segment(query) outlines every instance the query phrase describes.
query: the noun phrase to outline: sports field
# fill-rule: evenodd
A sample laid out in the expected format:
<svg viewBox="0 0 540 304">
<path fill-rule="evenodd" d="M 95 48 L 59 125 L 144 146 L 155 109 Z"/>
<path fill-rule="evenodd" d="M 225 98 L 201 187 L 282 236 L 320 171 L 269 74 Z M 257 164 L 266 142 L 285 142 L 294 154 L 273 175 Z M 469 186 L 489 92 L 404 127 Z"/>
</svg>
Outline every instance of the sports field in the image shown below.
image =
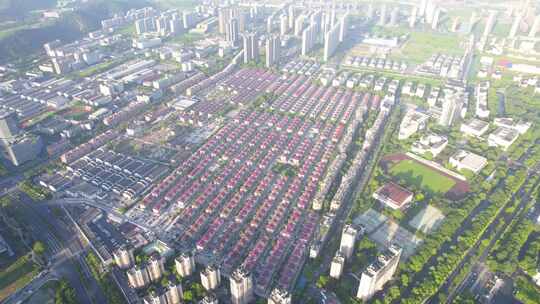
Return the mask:
<svg viewBox="0 0 540 304">
<path fill-rule="evenodd" d="M 443 175 L 433 169 L 426 166 L 412 159 L 406 159 L 397 163 L 390 168 L 389 173 L 394 176 L 405 180 L 406 182 L 426 190 L 433 193 L 446 193 L 457 183 L 452 179 Z"/>
</svg>

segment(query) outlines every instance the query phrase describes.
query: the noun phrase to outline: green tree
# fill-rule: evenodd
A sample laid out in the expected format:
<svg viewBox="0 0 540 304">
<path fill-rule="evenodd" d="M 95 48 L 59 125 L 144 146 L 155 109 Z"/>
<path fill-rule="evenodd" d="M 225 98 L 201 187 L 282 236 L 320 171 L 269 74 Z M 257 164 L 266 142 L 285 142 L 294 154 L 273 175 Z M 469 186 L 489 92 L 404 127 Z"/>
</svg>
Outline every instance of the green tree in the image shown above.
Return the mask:
<svg viewBox="0 0 540 304">
<path fill-rule="evenodd" d="M 45 253 L 46 249 L 45 245 L 40 241 L 36 241 L 33 245 L 33 252 L 37 255 L 43 255 Z"/>
</svg>

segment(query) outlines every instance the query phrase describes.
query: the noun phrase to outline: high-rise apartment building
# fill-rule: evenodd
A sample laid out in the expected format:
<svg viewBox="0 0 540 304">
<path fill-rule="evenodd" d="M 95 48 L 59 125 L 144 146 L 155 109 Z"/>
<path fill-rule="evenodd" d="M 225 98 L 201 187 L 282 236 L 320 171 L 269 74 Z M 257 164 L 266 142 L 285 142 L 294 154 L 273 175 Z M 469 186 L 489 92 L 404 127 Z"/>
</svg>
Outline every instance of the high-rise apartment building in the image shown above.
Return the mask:
<svg viewBox="0 0 540 304">
<path fill-rule="evenodd" d="M 151 255 L 147 266 L 149 277 L 152 282 L 156 282 L 161 279 L 163 275 L 165 258 L 158 254 L 159 253 L 154 253 L 156 254 Z"/>
<path fill-rule="evenodd" d="M 168 304 L 178 304 L 182 303 L 183 295 L 182 287 L 180 283 L 169 282 L 165 292 L 165 296 L 167 303 Z"/>
<path fill-rule="evenodd" d="M 346 259 L 350 259 L 354 251 L 354 248 L 358 232 L 359 231 L 352 226 L 350 225 L 345 225 L 342 231 L 342 233 L 340 245 L 340 251 L 342 252 Z"/>
<path fill-rule="evenodd" d="M 324 48 L 324 56 L 323 60 L 327 62 L 330 58 L 335 52 L 339 44 L 339 36 L 340 24 L 336 24 L 336 26 L 335 26 L 328 31 L 325 35 Z"/>
<path fill-rule="evenodd" d="M 268 304 L 290 304 L 292 303 L 291 299 L 291 295 L 287 290 L 277 287 L 272 290 L 270 295 L 268 299 Z"/>
<path fill-rule="evenodd" d="M 148 272 L 146 268 L 145 267 L 141 267 L 137 265 L 127 271 L 128 283 L 129 281 L 130 286 L 136 289 L 142 288 L 149 284 L 150 280 Z"/>
<path fill-rule="evenodd" d="M 387 250 L 378 256 L 376 260 L 365 269 L 362 273 L 357 294 L 357 298 L 367 302 L 376 292 L 382 289 L 386 282 L 390 280 L 395 272 L 399 263 L 402 251 L 402 249 L 396 245 L 391 245 Z"/>
<path fill-rule="evenodd" d="M 231 299 L 233 304 L 247 304 L 254 300 L 253 283 L 252 277 L 250 272 L 241 267 L 234 271 L 230 277 L 230 283 Z"/>
<path fill-rule="evenodd" d="M 269 68 L 273 66 L 279 61 L 281 44 L 279 36 L 271 36 L 266 39 L 266 52 L 265 56 L 266 56 L 265 64 L 267 68 Z"/>
<path fill-rule="evenodd" d="M 182 277 L 186 277 L 192 275 L 195 270 L 195 262 L 194 257 L 192 253 L 188 251 L 185 251 L 175 258 L 175 265 L 177 273 Z"/>
<path fill-rule="evenodd" d="M 203 286 L 206 290 L 213 290 L 219 287 L 219 286 L 221 282 L 221 276 L 219 267 L 215 265 L 208 265 L 207 267 L 200 272 L 201 282 Z"/>
<path fill-rule="evenodd" d="M 239 26 L 238 21 L 237 19 L 233 19 L 228 22 L 226 29 L 226 39 L 232 46 L 236 46 L 238 42 L 239 36 Z"/>
<path fill-rule="evenodd" d="M 330 277 L 335 278 L 333 279 L 338 279 L 341 277 L 345 263 L 345 257 L 341 251 L 337 251 L 337 252 L 333 259 L 332 260 L 330 270 Z"/>
<path fill-rule="evenodd" d="M 256 33 L 247 33 L 243 35 L 243 43 L 244 59 L 244 63 L 248 63 L 252 61 L 258 62 L 259 58 L 259 56 L 258 37 Z"/>
<path fill-rule="evenodd" d="M 134 251 L 133 247 L 127 244 L 124 244 L 116 250 L 113 254 L 114 260 L 117 266 L 122 269 L 127 269 L 131 267 L 135 261 L 134 256 L 133 249 Z"/>
</svg>

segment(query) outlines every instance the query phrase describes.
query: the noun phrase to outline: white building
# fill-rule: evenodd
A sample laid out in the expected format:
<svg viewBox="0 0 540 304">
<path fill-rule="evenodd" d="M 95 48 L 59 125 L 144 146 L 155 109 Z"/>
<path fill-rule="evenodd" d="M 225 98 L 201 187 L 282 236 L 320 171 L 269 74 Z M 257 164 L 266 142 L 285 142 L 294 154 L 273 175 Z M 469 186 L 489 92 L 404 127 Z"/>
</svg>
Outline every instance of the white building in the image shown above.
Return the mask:
<svg viewBox="0 0 540 304">
<path fill-rule="evenodd" d="M 481 137 L 484 133 L 488 131 L 489 127 L 489 123 L 475 118 L 461 124 L 460 131 L 469 136 Z"/>
<path fill-rule="evenodd" d="M 448 144 L 448 139 L 444 136 L 438 135 L 434 133 L 429 133 L 417 141 L 413 143 L 412 148 L 411 146 L 411 151 L 418 154 L 423 155 L 429 152 L 434 157 L 438 156 L 446 147 Z"/>
<path fill-rule="evenodd" d="M 345 225 L 342 231 L 342 233 L 340 245 L 340 250 L 345 258 L 348 259 L 353 255 L 354 249 L 355 244 L 358 233 L 357 229 L 356 229 L 350 225 Z"/>
<path fill-rule="evenodd" d="M 420 130 L 424 129 L 429 119 L 429 117 L 427 114 L 420 112 L 415 109 L 409 109 L 406 113 L 401 122 L 398 137 L 399 140 L 407 139 L 414 134 Z"/>
<path fill-rule="evenodd" d="M 337 251 L 336 254 L 332 260 L 330 270 L 330 277 L 334 278 L 335 279 L 339 279 L 342 275 L 345 262 L 345 257 L 341 251 Z"/>
<path fill-rule="evenodd" d="M 172 282 L 169 282 L 169 283 L 166 290 L 164 295 L 166 299 L 167 304 L 178 304 L 182 303 L 183 295 L 182 287 L 180 283 L 176 284 Z"/>
<path fill-rule="evenodd" d="M 273 289 L 268 300 L 268 304 L 290 304 L 292 303 L 291 298 L 291 294 L 286 290 L 278 287 Z"/>
<path fill-rule="evenodd" d="M 233 304 L 246 304 L 250 303 L 254 300 L 253 283 L 251 273 L 247 271 L 243 268 L 239 268 L 234 271 L 230 277 L 230 283 L 231 299 Z"/>
<path fill-rule="evenodd" d="M 376 261 L 367 267 L 362 273 L 357 294 L 357 298 L 367 302 L 377 291 L 381 290 L 386 283 L 391 279 L 397 268 L 403 249 L 395 245 L 391 245 L 388 250 L 378 256 Z"/>
<path fill-rule="evenodd" d="M 210 265 L 200 272 L 201 282 L 203 286 L 206 290 L 213 290 L 220 286 L 221 279 L 220 270 L 217 266 L 211 265 Z"/>
<path fill-rule="evenodd" d="M 175 258 L 175 265 L 177 273 L 182 277 L 186 277 L 191 275 L 194 272 L 195 268 L 195 262 L 193 254 L 190 252 L 183 252 L 181 255 Z"/>
<path fill-rule="evenodd" d="M 147 266 L 149 277 L 152 282 L 156 282 L 160 280 L 163 275 L 165 258 L 156 253 L 157 254 L 153 254 L 150 258 Z"/>
<path fill-rule="evenodd" d="M 122 269 L 127 269 L 133 265 L 135 261 L 133 251 L 133 247 L 132 247 L 128 245 L 124 245 L 119 248 L 113 253 L 114 260 L 117 266 Z"/>
<path fill-rule="evenodd" d="M 147 269 L 143 267 L 135 266 L 127 271 L 127 276 L 130 286 L 136 289 L 144 287 L 150 283 L 149 275 Z"/>
<path fill-rule="evenodd" d="M 498 147 L 505 151 L 516 141 L 519 136 L 519 132 L 517 130 L 504 127 L 499 127 L 492 133 L 488 137 L 488 145 Z"/>
<path fill-rule="evenodd" d="M 494 123 L 495 125 L 499 127 L 503 127 L 516 130 L 517 131 L 521 134 L 525 134 L 530 128 L 533 124 L 531 122 L 517 121 L 517 122 L 512 118 L 495 118 Z"/>
<path fill-rule="evenodd" d="M 487 160 L 486 158 L 468 151 L 462 150 L 458 150 L 455 154 L 451 156 L 449 160 L 449 164 L 454 167 L 458 170 L 466 169 L 472 171 L 473 173 L 477 173 L 481 171 L 487 164 Z"/>
<path fill-rule="evenodd" d="M 477 117 L 482 118 L 489 118 L 490 112 L 488 106 L 488 92 L 490 85 L 489 81 L 485 81 L 478 84 L 475 90 L 476 106 L 476 108 L 475 113 Z"/>
</svg>

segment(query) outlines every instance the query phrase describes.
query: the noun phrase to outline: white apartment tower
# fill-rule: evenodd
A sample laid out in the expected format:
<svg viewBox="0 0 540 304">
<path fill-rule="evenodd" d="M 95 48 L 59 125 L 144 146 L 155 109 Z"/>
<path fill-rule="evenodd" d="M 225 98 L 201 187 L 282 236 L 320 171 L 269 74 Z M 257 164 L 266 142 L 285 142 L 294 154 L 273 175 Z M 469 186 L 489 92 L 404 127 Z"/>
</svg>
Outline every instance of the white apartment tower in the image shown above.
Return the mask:
<svg viewBox="0 0 540 304">
<path fill-rule="evenodd" d="M 517 14 L 512 25 L 511 30 L 510 28 L 509 38 L 515 38 L 518 32 L 523 15 L 520 13 L 518 14 Z"/>
<path fill-rule="evenodd" d="M 540 28 L 540 15 L 537 16 L 536 16 L 531 27 L 531 29 L 528 35 L 529 38 L 535 38 Z"/>
<path fill-rule="evenodd" d="M 339 33 L 340 25 L 338 24 L 335 26 L 329 31 L 325 34 L 324 49 L 324 57 L 323 59 L 326 63 L 335 52 L 339 44 Z"/>
<path fill-rule="evenodd" d="M 220 284 L 221 280 L 220 270 L 217 266 L 213 265 L 210 265 L 200 272 L 201 282 L 203 286 L 206 290 L 213 290 L 217 288 Z"/>
<path fill-rule="evenodd" d="M 338 249 L 342 252 L 346 259 L 352 258 L 351 257 L 354 251 L 354 248 L 356 240 L 358 233 L 357 229 L 356 229 L 350 225 L 345 225 L 342 231 L 341 241 L 340 244 L 340 249 Z"/>
<path fill-rule="evenodd" d="M 266 29 L 268 34 L 271 34 L 273 29 L 273 15 L 271 15 L 267 18 L 266 23 Z"/>
<path fill-rule="evenodd" d="M 440 18 L 441 10 L 440 8 L 436 8 L 434 14 L 433 19 L 431 25 L 432 29 L 435 30 L 438 28 Z"/>
<path fill-rule="evenodd" d="M 133 249 L 130 245 L 124 244 L 126 245 L 123 245 L 119 248 L 113 253 L 114 260 L 117 266 L 122 269 L 127 269 L 131 267 L 134 263 L 135 259 L 134 258 Z"/>
<path fill-rule="evenodd" d="M 281 44 L 279 36 L 273 36 L 266 39 L 266 59 L 265 64 L 266 62 L 266 67 L 269 68 L 275 65 L 278 61 L 280 56 L 280 52 Z"/>
<path fill-rule="evenodd" d="M 301 35 L 304 28 L 304 22 L 306 17 L 304 15 L 300 15 L 295 21 L 294 26 L 294 34 L 295 36 L 299 36 Z"/>
<path fill-rule="evenodd" d="M 348 13 L 345 13 L 341 18 L 339 25 L 340 26 L 339 37 L 339 42 L 343 42 L 345 39 L 347 35 L 349 15 Z"/>
<path fill-rule="evenodd" d="M 409 18 L 409 26 L 410 28 L 414 28 L 416 24 L 416 21 L 418 13 L 418 7 L 414 6 L 412 8 L 411 14 Z"/>
<path fill-rule="evenodd" d="M 157 282 L 163 276 L 165 259 L 158 254 L 156 253 L 157 254 L 153 254 L 150 258 L 147 266 L 149 277 L 152 282 Z"/>
<path fill-rule="evenodd" d="M 381 7 L 379 19 L 379 21 L 378 25 L 383 26 L 386 24 L 387 7 L 386 4 L 383 4 Z"/>
<path fill-rule="evenodd" d="M 368 20 L 372 20 L 374 18 L 375 12 L 373 4 L 369 4 L 367 8 L 367 12 L 366 15 Z"/>
<path fill-rule="evenodd" d="M 288 23 L 288 19 L 287 15 L 284 15 L 284 14 L 280 16 L 280 34 L 281 36 L 285 35 L 288 31 L 289 30 Z"/>
<path fill-rule="evenodd" d="M 247 33 L 243 35 L 243 39 L 244 63 L 248 63 L 252 61 L 258 62 L 259 57 L 258 36 L 254 33 Z"/>
<path fill-rule="evenodd" d="M 127 275 L 129 284 L 134 288 L 136 289 L 145 287 L 150 281 L 147 269 L 146 268 L 142 268 L 138 266 L 135 266 L 127 271 Z"/>
<path fill-rule="evenodd" d="M 490 11 L 482 37 L 487 38 L 487 37 L 492 31 L 496 21 L 497 11 L 493 10 L 491 11 Z"/>
<path fill-rule="evenodd" d="M 159 294 L 154 290 L 152 290 L 147 296 L 143 298 L 143 304 L 167 304 L 167 301 L 164 294 Z"/>
<path fill-rule="evenodd" d="M 177 273 L 182 277 L 186 277 L 192 275 L 195 269 L 195 262 L 194 257 L 192 253 L 187 251 L 182 253 L 182 254 L 175 258 L 175 265 Z"/>
<path fill-rule="evenodd" d="M 398 7 L 394 7 L 396 8 L 393 8 L 390 14 L 390 21 L 389 26 L 391 26 L 393 27 L 398 25 L 399 12 L 399 8 Z"/>
<path fill-rule="evenodd" d="M 367 302 L 376 292 L 382 289 L 386 282 L 390 280 L 395 272 L 399 263 L 400 257 L 403 249 L 395 245 L 391 245 L 386 251 L 378 256 L 376 260 L 363 271 L 361 277 L 357 294 L 357 298 Z"/>
<path fill-rule="evenodd" d="M 330 270 L 330 277 L 335 278 L 333 279 L 338 279 L 341 277 L 345 263 L 345 258 L 342 252 L 337 250 L 336 254 L 332 260 Z"/>
<path fill-rule="evenodd" d="M 421 1 L 418 14 L 420 17 L 424 17 L 426 13 L 427 1 L 428 0 L 421 0 Z"/>
<path fill-rule="evenodd" d="M 291 294 L 286 290 L 278 287 L 273 289 L 268 300 L 268 304 L 290 304 L 292 303 L 291 298 Z"/>
<path fill-rule="evenodd" d="M 245 268 L 240 267 L 232 273 L 230 279 L 231 299 L 233 304 L 247 304 L 254 300 L 253 283 L 252 277 L 250 273 L 244 269 Z"/>
<path fill-rule="evenodd" d="M 180 283 L 176 284 L 172 282 L 170 282 L 166 289 L 165 296 L 167 303 L 168 304 L 178 304 L 182 303 L 183 295 L 182 287 Z"/>
<path fill-rule="evenodd" d="M 289 28 L 294 28 L 295 22 L 294 6 L 292 5 L 290 5 L 288 9 L 288 18 Z"/>
<path fill-rule="evenodd" d="M 201 304 L 218 304 L 218 300 L 215 294 L 211 293 L 207 293 L 203 299 L 198 303 Z"/>
</svg>

